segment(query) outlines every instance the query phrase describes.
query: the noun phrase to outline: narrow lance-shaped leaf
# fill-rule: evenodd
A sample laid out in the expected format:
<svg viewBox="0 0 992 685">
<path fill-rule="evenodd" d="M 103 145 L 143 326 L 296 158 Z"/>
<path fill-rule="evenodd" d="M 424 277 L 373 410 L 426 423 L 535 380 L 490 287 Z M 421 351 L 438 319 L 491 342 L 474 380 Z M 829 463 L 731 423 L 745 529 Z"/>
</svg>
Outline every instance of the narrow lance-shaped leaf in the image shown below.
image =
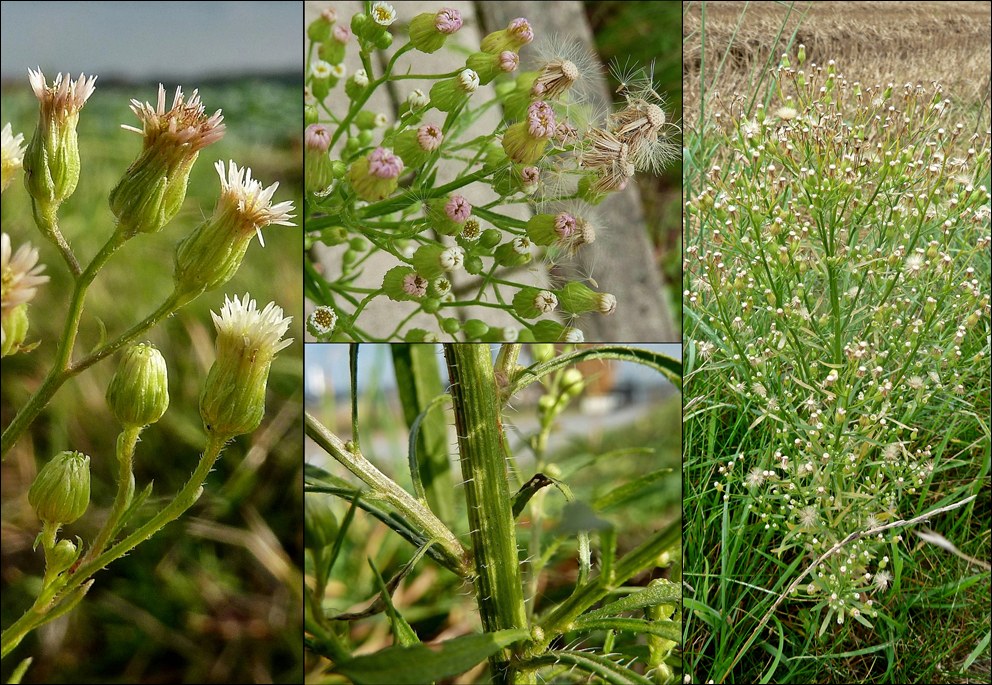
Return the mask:
<svg viewBox="0 0 992 685">
<path fill-rule="evenodd" d="M 496 632 L 464 636 L 452 639 L 432 648 L 422 645 L 388 647 L 370 655 L 358 657 L 335 665 L 334 670 L 348 678 L 358 685 L 378 685 L 384 683 L 395 685 L 422 685 L 461 674 L 513 643 L 528 637 L 530 632 L 525 629 L 511 629 Z"/>
<path fill-rule="evenodd" d="M 428 503 L 433 512 L 444 521 L 450 521 L 454 513 L 454 490 L 448 454 L 448 424 L 439 398 L 445 398 L 435 346 L 424 344 L 396 344 L 390 345 L 399 396 L 410 435 L 410 451 L 411 473 L 415 483 L 421 483 Z"/>
</svg>

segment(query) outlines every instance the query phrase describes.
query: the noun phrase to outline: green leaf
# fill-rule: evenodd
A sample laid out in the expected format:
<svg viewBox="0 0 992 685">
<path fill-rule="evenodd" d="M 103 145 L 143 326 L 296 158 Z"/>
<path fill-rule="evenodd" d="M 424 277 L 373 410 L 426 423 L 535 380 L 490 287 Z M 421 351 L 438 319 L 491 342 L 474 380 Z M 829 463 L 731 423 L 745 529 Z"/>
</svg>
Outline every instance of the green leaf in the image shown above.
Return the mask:
<svg viewBox="0 0 992 685">
<path fill-rule="evenodd" d="M 153 480 L 135 496 L 130 503 L 111 533 L 110 540 L 115 539 L 120 532 L 127 524 L 152 493 Z"/>
<path fill-rule="evenodd" d="M 373 560 L 369 557 L 368 562 L 373 571 L 380 598 L 383 603 L 391 624 L 396 641 L 399 645 L 408 646 L 420 644 L 419 637 L 409 624 L 397 611 L 391 601 L 390 590 L 387 586 Z"/>
<path fill-rule="evenodd" d="M 534 494 L 543 488 L 553 483 L 553 481 L 542 473 L 538 473 L 529 480 L 514 494 L 512 502 L 512 511 L 514 518 L 518 517 Z"/>
<path fill-rule="evenodd" d="M 663 477 L 672 473 L 672 468 L 663 468 L 647 474 L 633 481 L 620 486 L 597 498 L 593 503 L 594 508 L 599 511 L 605 511 L 625 503 L 639 496 L 642 490 L 650 486 Z"/>
<path fill-rule="evenodd" d="M 615 630 L 654 635 L 677 642 L 681 641 L 681 630 L 679 622 L 664 620 L 648 620 L 637 618 L 618 618 L 614 617 L 598 618 L 579 617 L 573 624 L 575 630 Z"/>
<path fill-rule="evenodd" d="M 642 608 L 664 604 L 678 604 L 682 601 L 681 594 L 681 588 L 678 584 L 665 580 L 656 580 L 651 586 L 604 606 L 599 609 L 588 612 L 581 617 L 582 620 L 607 617 Z"/>
<path fill-rule="evenodd" d="M 27 657 L 21 661 L 12 673 L 8 681 L 7 680 L 8 685 L 16 685 L 20 683 L 24 675 L 30 666 L 33 660 L 33 657 Z"/>
<path fill-rule="evenodd" d="M 458 637 L 440 644 L 438 649 L 433 649 L 421 644 L 389 647 L 370 655 L 358 657 L 334 666 L 335 671 L 349 678 L 357 685 L 376 685 L 389 682 L 394 685 L 421 685 L 461 674 L 512 643 L 528 638 L 530 634 L 527 629 L 511 629 L 496 632 Z"/>
<path fill-rule="evenodd" d="M 415 494 L 425 500 L 436 515 L 443 520 L 450 520 L 454 513 L 454 490 L 448 452 L 448 428 L 446 415 L 439 404 L 450 399 L 442 385 L 436 348 L 432 345 L 395 344 L 390 346 L 398 392 L 409 434 L 409 459 Z"/>
<path fill-rule="evenodd" d="M 524 666 L 551 665 L 565 663 L 596 676 L 613 685 L 653 685 L 651 680 L 636 672 L 620 665 L 607 657 L 592 653 L 563 650 L 561 651 L 550 651 L 541 657 L 525 662 Z"/>
<path fill-rule="evenodd" d="M 562 355 L 544 363 L 535 365 L 521 371 L 512 381 L 506 390 L 506 396 L 511 396 L 524 387 L 546 375 L 588 359 L 612 359 L 643 364 L 659 372 L 680 389 L 682 382 L 682 363 L 665 355 L 647 350 L 618 345 L 603 345 L 597 347 L 587 348 L 568 354 Z"/>
</svg>

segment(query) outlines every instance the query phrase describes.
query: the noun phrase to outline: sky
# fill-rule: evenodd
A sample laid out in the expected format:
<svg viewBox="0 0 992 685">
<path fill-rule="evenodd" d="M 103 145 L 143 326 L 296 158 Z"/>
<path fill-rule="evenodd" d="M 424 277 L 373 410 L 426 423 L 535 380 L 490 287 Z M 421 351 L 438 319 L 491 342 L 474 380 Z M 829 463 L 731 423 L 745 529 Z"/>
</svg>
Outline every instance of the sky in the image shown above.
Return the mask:
<svg viewBox="0 0 992 685">
<path fill-rule="evenodd" d="M 40 66 L 49 78 L 57 72 L 96 74 L 105 79 L 120 77 L 138 81 L 164 77 L 204 77 L 302 70 L 303 52 L 303 2 L 0 2 L 0 50 L 2 79 L 26 78 L 27 69 Z"/>
</svg>

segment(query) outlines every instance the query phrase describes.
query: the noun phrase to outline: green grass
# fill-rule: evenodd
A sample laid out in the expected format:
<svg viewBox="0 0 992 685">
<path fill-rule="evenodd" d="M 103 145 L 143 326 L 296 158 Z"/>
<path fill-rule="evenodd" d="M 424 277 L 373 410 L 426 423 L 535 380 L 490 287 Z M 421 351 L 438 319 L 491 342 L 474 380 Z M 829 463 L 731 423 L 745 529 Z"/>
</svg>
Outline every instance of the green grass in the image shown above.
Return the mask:
<svg viewBox="0 0 992 685">
<path fill-rule="evenodd" d="M 914 682 L 985 682 L 989 681 L 990 572 L 916 539 L 912 527 L 901 529 L 903 541 L 891 547 L 893 587 L 878 596 L 880 615 L 873 631 L 851 621 L 829 627 L 822 638 L 816 638 L 823 616 L 811 610 L 812 604 L 786 600 L 749 646 L 749 641 L 769 607 L 812 559 L 794 552 L 774 553 L 781 535 L 768 532 L 748 507 L 757 501 L 740 483 L 725 496 L 714 484 L 727 481 L 718 470 L 732 460 L 744 464 L 758 463 L 780 447 L 768 422 L 753 425 L 760 411 L 719 382 L 720 374 L 700 370 L 694 344 L 709 337 L 707 320 L 686 318 L 686 412 L 684 418 L 684 534 L 685 578 L 694 590 L 684 592 L 684 663 L 694 682 L 887 683 Z M 924 524 L 953 542 L 964 554 L 987 561 L 992 553 L 990 469 L 989 389 L 987 380 L 969 391 L 975 411 L 953 410 L 946 403 L 926 408 L 913 421 L 921 429 L 921 441 L 931 444 L 936 467 L 929 483 L 918 494 L 900 499 L 898 515 L 906 519 L 976 494 L 978 498 L 962 508 L 937 517 Z M 713 111 L 704 107 L 698 122 L 693 122 L 686 139 L 685 199 L 695 198 L 707 183 L 702 175 L 716 163 L 724 164 L 730 142 L 711 125 Z M 686 244 L 704 252 L 715 249 L 686 219 Z M 756 91 L 743 94 L 745 103 L 772 97 L 767 80 Z M 792 43 L 793 30 L 785 31 L 784 20 L 778 32 L 771 30 L 767 40 Z M 958 111 L 987 118 L 987 107 L 956 103 Z M 721 64 L 728 52 L 710 50 L 702 58 Z M 975 264 L 979 278 L 988 283 L 988 262 Z M 783 3 L 781 13 L 801 13 L 802 4 Z M 756 83 L 764 67 L 756 64 L 750 82 Z M 686 43 L 699 44 L 702 35 L 689 35 Z"/>
<path fill-rule="evenodd" d="M 36 658 L 23 682 L 177 682 L 298 681 L 302 678 L 300 573 L 296 561 L 302 553 L 301 509 L 302 296 L 299 272 L 302 249 L 301 230 L 277 226 L 267 230 L 264 249 L 254 242 L 237 277 L 220 292 L 210 292 L 146 335 L 161 349 L 169 365 L 171 405 L 163 420 L 141 435 L 134 471 L 139 488 L 154 481 L 152 499 L 138 519 L 152 515 L 156 503 L 177 490 L 188 477 L 205 442 L 197 405 L 201 385 L 214 355 L 210 310 L 217 311 L 225 295 L 248 292 L 263 305 L 273 299 L 295 318 L 289 334 L 298 341 L 276 359 L 270 378 L 266 418 L 258 432 L 235 440 L 218 462 L 201 499 L 187 515 L 99 575 L 93 590 L 68 620 L 29 638 L 2 666 L 4 681 L 24 655 Z M 299 127 L 302 117 L 299 84 L 274 80 L 208 83 L 200 93 L 208 110 L 223 108 L 228 129 L 223 141 L 205 150 L 195 166 L 183 210 L 160 234 L 138 237 L 122 249 L 90 289 L 78 349 L 91 349 L 104 333 L 115 335 L 153 310 L 171 290 L 174 244 L 212 210 L 220 189 L 213 161 L 233 159 L 266 184 L 281 182 L 275 200 L 300 199 L 302 191 Z M 90 511 L 66 531 L 89 539 L 100 525 L 114 494 L 112 451 L 118 428 L 103 400 L 116 361 L 101 362 L 65 386 L 3 463 L 3 626 L 13 622 L 37 590 L 42 558 L 30 549 L 38 524 L 24 496 L 37 468 L 56 452 L 70 447 L 92 455 L 93 489 Z M 138 122 L 127 106 L 129 98 L 154 101 L 156 85 L 100 86 L 97 90 L 81 113 L 79 126 L 82 172 L 77 190 L 61 209 L 62 228 L 82 262 L 89 260 L 114 228 L 106 196 L 140 149 L 140 136 L 119 129 Z M 3 224 L 15 247 L 28 241 L 38 247 L 52 281 L 42 286 L 32 306 L 28 340 L 40 342 L 37 350 L 3 360 L 2 415 L 5 426 L 50 365 L 70 290 L 70 278 L 55 249 L 36 232 L 21 177 L 3 193 Z M 2 92 L 4 119 L 29 140 L 35 123 L 37 102 L 26 87 Z"/>
</svg>

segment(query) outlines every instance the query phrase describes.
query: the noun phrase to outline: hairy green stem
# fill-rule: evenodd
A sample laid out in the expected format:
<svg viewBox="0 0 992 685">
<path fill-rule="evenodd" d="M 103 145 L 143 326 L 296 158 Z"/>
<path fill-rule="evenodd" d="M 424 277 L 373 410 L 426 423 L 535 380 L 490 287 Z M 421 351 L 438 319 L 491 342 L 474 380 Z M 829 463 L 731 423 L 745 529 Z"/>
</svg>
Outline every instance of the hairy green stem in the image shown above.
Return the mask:
<svg viewBox="0 0 992 685">
<path fill-rule="evenodd" d="M 527 623 L 508 477 L 503 445 L 504 439 L 500 419 L 500 399 L 488 345 L 446 344 L 444 348 L 449 374 L 462 472 L 464 480 L 477 577 L 476 586 L 482 622 L 486 632 L 527 627 Z M 503 650 L 490 658 L 494 684 L 515 682 L 508 654 Z"/>
<path fill-rule="evenodd" d="M 305 431 L 310 438 L 374 491 L 376 498 L 386 502 L 410 520 L 417 523 L 427 538 L 436 541 L 464 578 L 471 575 L 467 552 L 455 536 L 437 516 L 369 462 L 353 443 L 346 443 L 320 423 L 310 413 L 305 413 Z"/>
<path fill-rule="evenodd" d="M 190 301 L 179 297 L 173 294 L 154 312 L 116 339 L 103 345 L 76 363 L 67 363 L 65 367 L 53 366 L 39 387 L 18 412 L 0 437 L 0 453 L 4 458 L 25 430 L 44 408 L 60 387 L 69 379 L 133 341 L 143 334 L 149 329 Z"/>
<path fill-rule="evenodd" d="M 191 507 L 199 498 L 205 480 L 229 437 L 210 434 L 205 449 L 195 470 L 187 482 L 169 504 L 138 529 L 105 552 L 60 576 L 17 621 L 0 634 L 0 657 L 5 657 L 33 630 L 62 614 L 62 603 L 78 601 L 79 596 L 77 592 L 91 576 L 147 540 Z"/>
<path fill-rule="evenodd" d="M 117 492 L 109 515 L 103 526 L 97 535 L 87 555 L 87 559 L 95 558 L 101 554 L 114 534 L 125 512 L 130 505 L 134 495 L 135 485 L 133 470 L 133 460 L 136 444 L 141 431 L 139 427 L 128 426 L 124 428 L 118 437 L 116 454 L 117 466 Z"/>
</svg>

